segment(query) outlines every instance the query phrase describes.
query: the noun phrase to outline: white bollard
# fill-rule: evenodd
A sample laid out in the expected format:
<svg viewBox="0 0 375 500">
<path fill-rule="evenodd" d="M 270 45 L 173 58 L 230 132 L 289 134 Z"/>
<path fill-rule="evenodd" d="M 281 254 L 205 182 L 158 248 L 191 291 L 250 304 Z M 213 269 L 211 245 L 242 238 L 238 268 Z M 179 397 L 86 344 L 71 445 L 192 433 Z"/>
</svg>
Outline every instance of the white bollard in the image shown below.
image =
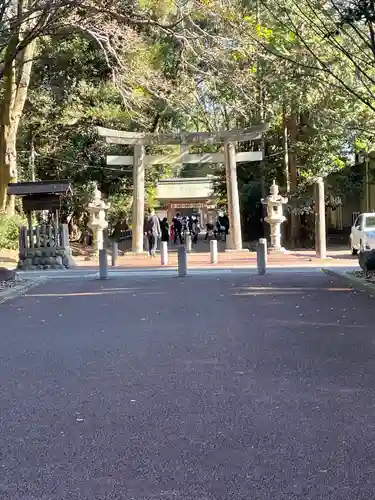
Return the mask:
<svg viewBox="0 0 375 500">
<path fill-rule="evenodd" d="M 106 249 L 100 249 L 99 252 L 99 279 L 103 280 L 108 279 L 108 266 L 107 253 Z"/>
<path fill-rule="evenodd" d="M 186 249 L 187 253 L 191 253 L 192 251 L 192 238 L 191 234 L 187 233 L 186 232 L 185 241 Z"/>
<path fill-rule="evenodd" d="M 266 274 L 267 262 L 267 240 L 264 238 L 260 238 L 257 247 L 257 266 L 258 274 L 260 275 L 264 275 Z"/>
<path fill-rule="evenodd" d="M 218 261 L 218 254 L 217 245 L 217 241 L 218 240 L 214 239 L 210 241 L 210 260 L 212 264 L 216 264 Z"/>
<path fill-rule="evenodd" d="M 168 265 L 168 242 L 166 241 L 161 241 L 160 251 L 161 259 L 161 265 Z"/>
<path fill-rule="evenodd" d="M 178 246 L 178 276 L 181 277 L 185 277 L 187 274 L 187 252 L 185 247 L 184 246 L 180 246 L 179 248 Z"/>
</svg>

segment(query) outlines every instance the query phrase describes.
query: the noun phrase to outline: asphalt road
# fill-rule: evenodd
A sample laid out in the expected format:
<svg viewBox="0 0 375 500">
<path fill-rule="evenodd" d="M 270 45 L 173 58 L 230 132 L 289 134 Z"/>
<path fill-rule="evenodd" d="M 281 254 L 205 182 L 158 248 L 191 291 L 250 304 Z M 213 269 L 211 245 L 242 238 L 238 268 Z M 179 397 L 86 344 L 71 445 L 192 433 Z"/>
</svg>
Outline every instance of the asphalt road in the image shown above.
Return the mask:
<svg viewBox="0 0 375 500">
<path fill-rule="evenodd" d="M 123 500 L 302 500 L 362 500 L 375 498 L 375 393 L 374 298 L 347 290 L 345 286 L 322 274 L 305 275 L 300 273 L 262 277 L 254 276 L 190 277 L 182 281 L 174 277 L 157 277 L 147 283 L 145 278 L 122 278 L 106 281 L 62 280 L 48 283 L 30 291 L 29 295 L 0 306 L 0 498 L 18 500 Z"/>
</svg>

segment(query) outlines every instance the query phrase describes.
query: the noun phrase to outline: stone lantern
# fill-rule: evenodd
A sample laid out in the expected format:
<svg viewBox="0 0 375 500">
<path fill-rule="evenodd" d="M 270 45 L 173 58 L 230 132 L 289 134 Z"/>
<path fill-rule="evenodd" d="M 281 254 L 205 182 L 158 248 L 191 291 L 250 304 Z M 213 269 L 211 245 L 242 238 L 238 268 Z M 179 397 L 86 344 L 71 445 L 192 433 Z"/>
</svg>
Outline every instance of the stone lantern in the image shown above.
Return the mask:
<svg viewBox="0 0 375 500">
<path fill-rule="evenodd" d="M 283 251 L 284 249 L 281 245 L 281 224 L 287 219 L 283 214 L 283 205 L 288 202 L 288 198 L 284 197 L 279 194 L 279 188 L 274 179 L 272 186 L 270 188 L 270 195 L 263 199 L 261 201 L 263 205 L 266 205 L 267 209 L 267 216 L 265 220 L 270 226 L 270 232 L 271 244 L 270 249 L 274 251 Z"/>
<path fill-rule="evenodd" d="M 108 227 L 108 223 L 106 219 L 106 212 L 109 208 L 110 204 L 106 202 L 102 199 L 102 194 L 95 183 L 95 188 L 93 198 L 93 200 L 89 203 L 88 208 L 90 215 L 90 221 L 88 225 L 92 230 L 93 234 L 93 248 L 94 254 L 97 254 L 100 249 L 103 249 L 104 241 L 103 235 L 103 231 Z"/>
</svg>

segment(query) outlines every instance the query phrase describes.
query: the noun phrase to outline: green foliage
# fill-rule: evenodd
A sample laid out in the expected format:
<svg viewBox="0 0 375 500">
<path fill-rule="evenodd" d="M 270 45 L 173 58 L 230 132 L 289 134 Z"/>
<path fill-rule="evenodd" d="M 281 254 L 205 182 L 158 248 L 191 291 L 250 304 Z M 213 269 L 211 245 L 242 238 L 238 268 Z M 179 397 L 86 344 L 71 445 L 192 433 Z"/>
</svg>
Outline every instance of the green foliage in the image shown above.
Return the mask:
<svg viewBox="0 0 375 500">
<path fill-rule="evenodd" d="M 24 217 L 18 214 L 11 216 L 4 214 L 0 214 L 0 249 L 6 249 L 15 250 L 18 248 L 19 240 L 19 229 L 21 226 L 28 225 Z"/>
<path fill-rule="evenodd" d="M 125 197 L 119 193 L 114 195 L 110 196 L 108 201 L 111 203 L 107 216 L 108 216 L 108 221 L 113 225 L 120 221 L 128 220 L 131 215 L 131 203 L 132 201 L 130 197 Z"/>
</svg>

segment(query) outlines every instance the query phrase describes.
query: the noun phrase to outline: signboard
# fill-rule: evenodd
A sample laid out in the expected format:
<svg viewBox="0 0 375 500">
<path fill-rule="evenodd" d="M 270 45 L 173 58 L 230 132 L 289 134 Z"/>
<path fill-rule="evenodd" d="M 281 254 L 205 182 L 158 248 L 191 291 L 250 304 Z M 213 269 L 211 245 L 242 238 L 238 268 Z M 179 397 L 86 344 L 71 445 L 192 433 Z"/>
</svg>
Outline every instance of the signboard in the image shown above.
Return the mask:
<svg viewBox="0 0 375 500">
<path fill-rule="evenodd" d="M 191 208 L 205 208 L 207 204 L 203 203 L 179 203 L 177 204 L 172 204 L 171 203 L 170 208 L 174 209 Z"/>
</svg>

